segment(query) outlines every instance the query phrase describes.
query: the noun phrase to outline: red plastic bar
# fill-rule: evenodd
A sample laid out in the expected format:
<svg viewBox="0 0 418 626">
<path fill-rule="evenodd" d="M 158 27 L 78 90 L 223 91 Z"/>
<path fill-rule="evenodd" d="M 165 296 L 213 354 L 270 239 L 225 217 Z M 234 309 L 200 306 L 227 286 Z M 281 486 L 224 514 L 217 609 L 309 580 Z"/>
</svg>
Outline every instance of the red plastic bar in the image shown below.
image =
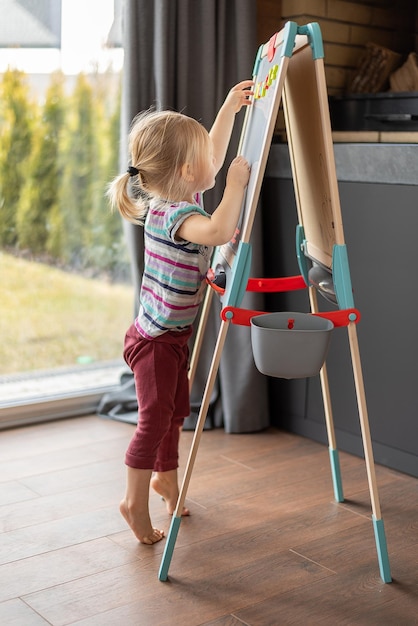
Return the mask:
<svg viewBox="0 0 418 626">
<path fill-rule="evenodd" d="M 234 324 L 250 326 L 250 319 L 255 316 L 264 314 L 266 312 L 252 310 L 242 309 L 235 307 L 226 307 L 222 309 L 220 314 L 223 321 L 229 321 Z"/>
<path fill-rule="evenodd" d="M 333 322 L 335 327 L 340 327 L 347 326 L 351 322 L 359 323 L 361 317 L 360 312 L 354 308 L 341 310 L 329 312 L 313 313 L 311 314 L 328 319 Z M 234 324 L 250 326 L 250 319 L 255 316 L 266 314 L 266 312 L 253 310 L 242 309 L 235 307 L 225 307 L 221 312 L 221 318 L 225 321 L 229 321 Z"/>
<path fill-rule="evenodd" d="M 277 278 L 249 278 L 247 285 L 246 290 L 252 292 L 282 292 L 308 288 L 302 275 L 296 275 L 298 276 L 293 276 Z"/>
<path fill-rule="evenodd" d="M 246 290 L 250 292 L 272 293 L 284 292 L 308 288 L 307 287 L 302 275 L 276 278 L 249 278 L 247 283 Z M 225 294 L 225 289 L 218 286 L 213 282 L 214 278 L 214 273 L 213 269 L 210 269 L 207 274 L 206 281 L 215 291 L 221 295 Z"/>
</svg>

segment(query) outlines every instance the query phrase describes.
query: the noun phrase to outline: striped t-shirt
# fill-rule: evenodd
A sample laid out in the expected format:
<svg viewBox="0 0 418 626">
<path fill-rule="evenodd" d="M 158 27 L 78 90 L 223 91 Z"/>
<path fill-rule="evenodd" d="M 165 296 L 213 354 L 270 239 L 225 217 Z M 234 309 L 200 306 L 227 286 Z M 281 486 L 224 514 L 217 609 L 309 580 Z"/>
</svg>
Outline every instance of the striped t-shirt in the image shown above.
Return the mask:
<svg viewBox="0 0 418 626">
<path fill-rule="evenodd" d="M 145 251 L 144 256 L 144 269 L 140 294 L 140 306 L 139 313 L 135 321 L 136 328 L 143 337 L 150 339 L 157 337 L 167 331 L 181 331 L 191 325 L 195 319 L 204 294 L 205 280 L 212 253 L 212 248 L 181 240 L 176 240 L 176 233 L 185 219 L 196 213 L 208 216 L 203 208 L 200 193 L 196 198 L 196 206 L 186 202 L 170 203 L 157 199 L 151 201 L 144 228 Z"/>
</svg>

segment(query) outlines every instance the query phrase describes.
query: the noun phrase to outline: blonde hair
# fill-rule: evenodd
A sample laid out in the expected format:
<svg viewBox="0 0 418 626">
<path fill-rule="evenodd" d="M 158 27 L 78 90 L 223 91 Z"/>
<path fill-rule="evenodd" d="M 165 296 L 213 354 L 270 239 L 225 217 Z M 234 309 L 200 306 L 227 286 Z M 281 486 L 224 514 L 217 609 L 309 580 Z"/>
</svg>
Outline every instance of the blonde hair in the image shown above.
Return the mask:
<svg viewBox="0 0 418 626">
<path fill-rule="evenodd" d="M 179 201 L 185 197 L 185 182 L 181 175 L 181 168 L 185 163 L 198 164 L 203 163 L 208 157 L 209 134 L 200 123 L 186 115 L 170 111 L 146 111 L 139 114 L 133 121 L 129 136 L 129 147 L 131 166 L 139 172 L 132 177 L 132 189 L 129 184 L 131 177 L 129 171 L 118 176 L 110 183 L 107 194 L 110 200 L 112 207 L 116 207 L 124 218 L 134 223 L 143 223 L 148 209 L 148 201 L 150 197 L 160 197 L 168 200 Z"/>
</svg>

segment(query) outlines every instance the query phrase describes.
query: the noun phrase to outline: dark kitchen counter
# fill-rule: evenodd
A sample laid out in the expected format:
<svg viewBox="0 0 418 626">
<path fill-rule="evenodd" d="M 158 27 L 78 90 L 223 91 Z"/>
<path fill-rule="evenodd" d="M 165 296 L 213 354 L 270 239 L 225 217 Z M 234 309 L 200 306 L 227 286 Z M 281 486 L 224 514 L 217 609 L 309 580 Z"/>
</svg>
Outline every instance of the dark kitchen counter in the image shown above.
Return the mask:
<svg viewBox="0 0 418 626">
<path fill-rule="evenodd" d="M 363 182 L 408 185 L 418 185 L 418 144 L 402 143 L 334 143 L 334 153 L 338 180 L 348 182 Z M 266 171 L 265 177 L 292 178 L 291 172 L 288 148 L 287 143 L 272 144 Z"/>
</svg>

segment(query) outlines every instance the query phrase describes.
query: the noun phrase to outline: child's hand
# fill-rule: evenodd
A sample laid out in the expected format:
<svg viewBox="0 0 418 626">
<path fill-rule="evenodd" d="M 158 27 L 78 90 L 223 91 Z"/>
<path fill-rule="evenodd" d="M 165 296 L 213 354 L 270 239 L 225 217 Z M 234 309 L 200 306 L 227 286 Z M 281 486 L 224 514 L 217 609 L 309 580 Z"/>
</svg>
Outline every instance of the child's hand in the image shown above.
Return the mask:
<svg viewBox="0 0 418 626">
<path fill-rule="evenodd" d="M 245 158 L 241 156 L 237 156 L 231 163 L 227 173 L 226 184 L 235 184 L 243 188 L 247 186 L 249 180 L 250 174 L 250 166 L 248 162 Z"/>
<path fill-rule="evenodd" d="M 232 88 L 229 92 L 225 100 L 225 105 L 231 107 L 235 113 L 239 112 L 242 106 L 247 106 L 253 103 L 250 97 L 255 94 L 252 88 L 255 83 L 251 80 L 246 80 L 239 83 Z"/>
</svg>

